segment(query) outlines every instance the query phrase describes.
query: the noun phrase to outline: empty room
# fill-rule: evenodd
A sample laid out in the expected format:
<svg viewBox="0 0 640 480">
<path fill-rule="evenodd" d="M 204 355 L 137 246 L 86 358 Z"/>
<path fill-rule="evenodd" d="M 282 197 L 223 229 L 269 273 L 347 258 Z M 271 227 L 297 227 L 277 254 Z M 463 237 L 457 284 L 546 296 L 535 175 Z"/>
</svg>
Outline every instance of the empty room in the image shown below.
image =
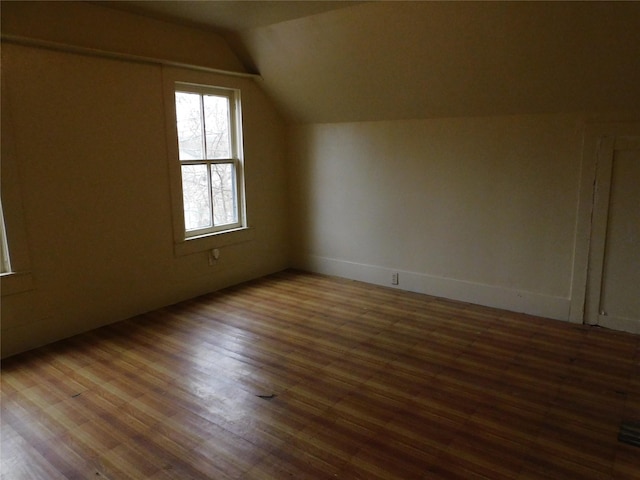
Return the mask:
<svg viewBox="0 0 640 480">
<path fill-rule="evenodd" d="M 2 480 L 59 479 L 360 479 L 365 480 L 458 479 L 640 479 L 640 2 L 222 1 L 1 2 L 1 406 L 0 469 Z"/>
</svg>

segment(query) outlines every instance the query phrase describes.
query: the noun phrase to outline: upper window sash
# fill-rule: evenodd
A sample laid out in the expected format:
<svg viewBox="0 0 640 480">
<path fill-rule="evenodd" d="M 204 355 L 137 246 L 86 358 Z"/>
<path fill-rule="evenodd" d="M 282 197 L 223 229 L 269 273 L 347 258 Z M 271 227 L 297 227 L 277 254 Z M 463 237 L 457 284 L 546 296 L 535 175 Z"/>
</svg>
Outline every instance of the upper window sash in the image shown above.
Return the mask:
<svg viewBox="0 0 640 480">
<path fill-rule="evenodd" d="M 236 89 L 200 85 L 180 82 L 176 82 L 175 87 L 175 93 L 198 94 L 204 96 L 213 96 L 226 98 L 229 103 L 229 137 L 230 151 L 231 155 L 228 157 L 212 157 L 207 154 L 206 145 L 201 146 L 203 154 L 200 160 L 241 160 L 243 154 L 242 150 L 241 99 L 240 91 Z M 182 162 L 186 159 L 179 158 Z M 204 110 L 200 113 L 204 116 Z"/>
</svg>

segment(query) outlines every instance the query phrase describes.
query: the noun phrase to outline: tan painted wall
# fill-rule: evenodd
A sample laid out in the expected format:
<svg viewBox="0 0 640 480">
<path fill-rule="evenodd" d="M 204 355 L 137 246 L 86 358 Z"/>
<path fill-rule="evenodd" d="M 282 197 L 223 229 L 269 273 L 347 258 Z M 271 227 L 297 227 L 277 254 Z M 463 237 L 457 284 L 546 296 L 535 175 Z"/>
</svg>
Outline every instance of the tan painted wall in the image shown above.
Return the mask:
<svg viewBox="0 0 640 480">
<path fill-rule="evenodd" d="M 400 272 L 400 288 L 574 321 L 582 321 L 571 271 L 586 270 L 584 234 L 588 211 L 581 209 L 579 266 L 574 259 L 583 124 L 585 115 L 552 113 L 559 111 L 609 112 L 632 107 L 636 86 L 622 70 L 602 68 L 621 83 L 602 82 L 596 71 L 573 93 L 573 76 L 564 71 L 561 84 L 546 77 L 552 67 L 536 69 L 531 91 L 526 57 L 502 55 L 518 61 L 505 71 L 502 60 L 481 78 L 506 81 L 481 83 L 464 90 L 454 80 L 468 82 L 470 77 L 443 75 L 432 65 L 469 64 L 468 43 L 442 42 L 454 50 L 427 50 L 437 58 L 406 68 L 387 68 L 389 62 L 411 58 L 394 52 L 422 52 L 430 37 L 416 43 L 421 22 L 412 23 L 394 45 L 395 30 L 386 28 L 388 20 L 428 7 L 409 3 L 398 11 L 383 3 L 360 7 L 381 15 L 383 27 L 372 32 L 357 27 L 365 17 L 345 9 L 346 20 L 335 19 L 333 30 L 323 29 L 334 14 L 257 30 L 248 37 L 265 80 L 264 87 L 280 100 L 286 95 L 297 108 L 287 110 L 291 119 L 311 124 L 286 128 L 261 90 L 249 79 L 233 79 L 243 89 L 248 213 L 256 237 L 250 242 L 223 248 L 220 263 L 210 268 L 205 253 L 175 257 L 173 250 L 169 178 L 162 103 L 162 67 L 2 44 L 2 196 L 20 200 L 24 244 L 12 249 L 24 253 L 33 274 L 18 293 L 2 290 L 2 355 L 6 355 L 288 266 L 291 251 L 299 267 L 389 285 L 392 272 Z M 214 34 L 171 25 L 87 3 L 5 2 L 2 7 L 2 33 L 230 70 L 243 68 L 221 38 Z M 431 34 L 455 35 L 446 20 L 458 6 L 436 5 L 445 20 L 423 12 L 437 27 Z M 418 102 L 422 98 L 438 101 L 467 92 L 444 111 Z M 359 47 L 351 36 L 357 34 L 367 47 L 373 41 L 387 45 L 384 49 Z M 503 105 L 498 101 L 514 87 L 523 95 Z M 536 43 L 497 40 L 500 45 L 535 48 Z M 603 112 L 598 121 L 637 119 L 637 113 L 609 118 Z M 347 119 L 380 119 L 375 122 L 319 124 Z M 617 50 L 604 44 L 595 58 L 600 59 Z M 383 103 L 384 85 L 400 85 Z M 446 114 L 460 118 L 397 120 Z M 331 47 L 341 38 L 353 48 L 346 50 Z M 592 17 L 571 16 L 568 10 L 565 14 L 591 26 Z M 329 44 L 318 44 L 317 31 L 324 32 Z M 473 22 L 473 28 L 492 30 L 491 24 Z M 285 165 L 285 139 L 290 143 L 289 162 Z M 492 59 L 495 48 L 477 47 Z M 636 47 L 629 45 L 615 65 Z M 292 224 L 288 229 L 288 202 L 291 206 Z M 15 224 L 15 210 L 4 213 Z M 524 34 L 538 35 L 534 24 Z M 506 115 L 518 112 L 535 112 L 539 115 Z M 203 73 L 215 84 L 222 78 Z M 566 21 L 552 23 L 562 31 Z M 619 93 L 598 90 L 605 85 Z M 18 180 L 7 189 L 7 178 Z M 514 8 L 499 4 L 491 9 Z"/>
<path fill-rule="evenodd" d="M 576 115 L 537 115 L 308 125 L 290 128 L 292 202 L 297 208 L 293 226 L 297 265 L 306 268 L 390 286 L 392 272 L 399 272 L 401 288 L 568 320 L 582 140 L 582 118 Z"/>
<path fill-rule="evenodd" d="M 166 149 L 162 67 L 101 58 L 2 43 L 2 106 L 3 182 L 6 163 L 16 167 L 33 280 L 30 290 L 10 295 L 2 291 L 2 356 L 8 355 L 146 311 L 285 268 L 288 264 L 285 185 L 285 132 L 283 122 L 253 80 L 200 73 L 212 83 L 231 82 L 242 90 L 243 106 L 248 220 L 255 233 L 251 242 L 222 247 L 219 263 L 210 267 L 206 252 L 181 256 L 174 255 L 170 197 L 169 162 Z"/>
</svg>

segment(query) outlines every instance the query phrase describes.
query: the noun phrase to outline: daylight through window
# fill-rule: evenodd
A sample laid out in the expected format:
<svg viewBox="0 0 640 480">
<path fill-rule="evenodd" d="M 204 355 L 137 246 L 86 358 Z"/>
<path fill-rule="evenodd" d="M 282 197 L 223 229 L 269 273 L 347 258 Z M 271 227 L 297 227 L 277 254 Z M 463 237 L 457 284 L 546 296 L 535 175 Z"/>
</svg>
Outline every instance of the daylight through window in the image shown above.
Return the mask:
<svg viewBox="0 0 640 480">
<path fill-rule="evenodd" d="M 7 273 L 11 271 L 8 248 L 7 240 L 5 232 L 5 227 L 4 220 L 1 202 L 0 204 L 0 274 Z"/>
<path fill-rule="evenodd" d="M 175 96 L 179 159 L 181 170 L 185 233 L 187 238 L 239 228 L 243 225 L 241 122 L 239 91 L 235 90 L 182 84 L 177 84 Z"/>
</svg>

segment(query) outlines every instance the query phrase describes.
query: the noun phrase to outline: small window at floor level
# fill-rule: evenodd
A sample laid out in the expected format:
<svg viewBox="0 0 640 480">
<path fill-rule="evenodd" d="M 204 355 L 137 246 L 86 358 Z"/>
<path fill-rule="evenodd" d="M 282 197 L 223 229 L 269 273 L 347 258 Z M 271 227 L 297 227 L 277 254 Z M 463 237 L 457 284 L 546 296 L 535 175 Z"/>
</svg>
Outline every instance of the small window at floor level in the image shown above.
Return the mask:
<svg viewBox="0 0 640 480">
<path fill-rule="evenodd" d="M 243 169 L 240 94 L 239 90 L 184 84 L 176 84 L 175 99 L 179 164 L 180 162 L 185 238 L 227 231 L 245 226 L 243 190 Z"/>
</svg>

